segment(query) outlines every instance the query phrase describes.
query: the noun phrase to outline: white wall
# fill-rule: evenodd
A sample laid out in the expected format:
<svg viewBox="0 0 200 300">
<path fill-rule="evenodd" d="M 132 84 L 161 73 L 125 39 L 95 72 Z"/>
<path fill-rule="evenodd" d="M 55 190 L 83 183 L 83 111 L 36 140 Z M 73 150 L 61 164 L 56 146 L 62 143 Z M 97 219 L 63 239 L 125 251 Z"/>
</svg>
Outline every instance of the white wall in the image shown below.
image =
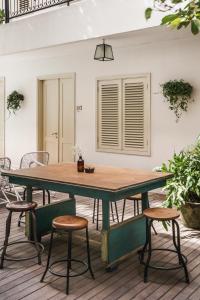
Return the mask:
<svg viewBox="0 0 200 300">
<path fill-rule="evenodd" d="M 6 126 L 6 154 L 11 157 L 16 167 L 23 153 L 36 150 L 36 77 L 41 75 L 71 72 L 76 72 L 76 97 L 77 105 L 83 105 L 83 111 L 77 113 L 77 144 L 83 149 L 85 161 L 127 167 L 150 169 L 169 159 L 175 150 L 178 151 L 194 141 L 200 131 L 200 94 L 199 79 L 200 75 L 199 60 L 199 39 L 186 35 L 174 38 L 173 34 L 162 32 L 158 34 L 151 32 L 151 42 L 145 43 L 146 39 L 142 42 L 136 43 L 137 36 L 114 37 L 112 41 L 115 58 L 114 62 L 99 62 L 92 60 L 96 41 L 92 41 L 59 48 L 47 49 L 29 53 L 4 57 L 0 58 L 1 72 L 0 76 L 6 76 L 6 95 L 16 89 L 23 93 L 25 97 L 25 102 L 22 109 L 15 116 L 7 117 Z M 151 157 L 103 153 L 95 152 L 95 78 L 99 76 L 110 75 L 146 73 L 150 71 L 152 76 L 151 123 Z M 196 101 L 190 105 L 189 110 L 182 118 L 179 123 L 175 123 L 175 115 L 169 110 L 160 93 L 160 84 L 171 79 L 183 79 L 190 82 L 195 88 L 194 97 Z"/>
<path fill-rule="evenodd" d="M 147 22 L 144 17 L 144 10 L 149 0 L 81 0 L 71 4 L 69 8 L 66 4 L 47 11 L 44 10 L 42 14 L 34 14 L 22 19 L 19 18 L 9 24 L 0 25 L 0 55 L 42 48 L 67 43 L 84 40 L 91 38 L 106 36 L 117 33 L 120 33 L 160 25 L 160 14 L 154 14 L 153 18 Z"/>
</svg>

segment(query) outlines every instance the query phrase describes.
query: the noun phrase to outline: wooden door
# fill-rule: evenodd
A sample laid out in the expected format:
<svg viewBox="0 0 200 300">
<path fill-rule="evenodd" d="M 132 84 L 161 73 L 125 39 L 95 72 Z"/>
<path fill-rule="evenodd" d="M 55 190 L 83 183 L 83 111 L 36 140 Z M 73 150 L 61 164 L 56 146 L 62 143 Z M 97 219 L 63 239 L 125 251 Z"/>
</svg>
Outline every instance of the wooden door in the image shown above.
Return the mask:
<svg viewBox="0 0 200 300">
<path fill-rule="evenodd" d="M 43 83 L 43 131 L 44 129 L 43 136 L 43 149 L 44 151 L 48 151 L 50 154 L 50 159 L 49 163 L 53 164 L 54 163 L 58 163 L 59 159 L 59 155 L 58 151 L 59 141 L 58 137 L 59 133 L 58 131 L 59 129 L 59 80 L 57 79 L 52 79 L 50 80 L 45 80 Z"/>
<path fill-rule="evenodd" d="M 70 162 L 74 161 L 73 148 L 75 142 L 74 139 L 75 124 L 74 119 L 74 79 L 72 78 L 63 78 L 65 79 L 60 79 L 60 103 L 59 128 L 59 162 L 61 163 L 66 162 Z"/>
<path fill-rule="evenodd" d="M 4 134 L 5 120 L 4 113 L 5 115 L 4 103 L 5 99 L 4 88 L 4 79 L 0 79 L 0 156 L 4 156 Z"/>
<path fill-rule="evenodd" d="M 74 77 L 67 78 L 62 78 L 46 80 L 43 81 L 43 146 L 43 150 L 50 152 L 50 162 L 48 163 L 55 164 L 53 163 L 74 162 L 73 148 L 75 141 L 75 129 L 74 106 Z"/>
</svg>

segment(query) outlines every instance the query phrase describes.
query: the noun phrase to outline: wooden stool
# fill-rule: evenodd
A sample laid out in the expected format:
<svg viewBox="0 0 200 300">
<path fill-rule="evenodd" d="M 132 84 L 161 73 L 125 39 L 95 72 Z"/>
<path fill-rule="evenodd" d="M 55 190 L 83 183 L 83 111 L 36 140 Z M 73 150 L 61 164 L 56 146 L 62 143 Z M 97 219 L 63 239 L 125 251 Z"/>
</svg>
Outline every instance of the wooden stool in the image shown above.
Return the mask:
<svg viewBox="0 0 200 300">
<path fill-rule="evenodd" d="M 142 199 L 141 194 L 135 194 L 137 195 L 126 197 L 128 198 L 124 199 L 123 205 L 122 216 L 122 221 L 123 223 L 125 213 L 126 201 L 129 200 L 133 201 L 134 211 L 134 216 L 135 216 L 139 215 L 140 211 L 139 207 Z"/>
<path fill-rule="evenodd" d="M 100 220 L 99 218 L 100 212 L 99 214 L 100 202 L 102 200 L 98 199 L 94 199 L 93 214 L 93 216 L 92 220 L 93 224 L 94 224 L 96 220 L 96 230 L 99 230 L 99 221 L 103 221 L 102 220 L 102 219 Z M 114 211 L 113 206 L 113 202 L 110 202 L 110 209 L 112 217 L 112 221 L 115 222 L 116 220 L 119 224 L 119 216 L 118 211 L 117 204 L 118 203 L 114 202 L 115 214 Z"/>
<path fill-rule="evenodd" d="M 50 243 L 46 268 L 40 282 L 44 282 L 43 281 L 48 270 L 52 274 L 61 277 L 66 277 L 67 280 L 66 285 L 66 294 L 69 294 L 69 278 L 72 277 L 76 277 L 82 275 L 88 271 L 90 272 L 92 278 L 94 279 L 94 275 L 91 267 L 90 252 L 89 244 L 88 225 L 88 220 L 84 218 L 76 216 L 68 215 L 57 217 L 53 220 L 52 225 Z M 68 252 L 67 259 L 58 260 L 53 262 L 50 264 L 53 240 L 53 236 L 56 231 L 63 231 L 68 232 Z M 75 259 L 72 259 L 71 255 L 72 245 L 72 232 L 74 231 L 81 230 L 83 229 L 87 230 L 86 231 L 87 254 L 87 264 L 83 261 Z M 67 275 L 63 274 L 53 271 L 52 266 L 57 264 L 61 262 L 67 262 Z M 72 262 L 77 262 L 83 264 L 87 268 L 81 272 L 77 274 L 70 274 L 70 268 L 72 271 Z"/>
<path fill-rule="evenodd" d="M 180 236 L 180 231 L 178 222 L 176 220 L 180 215 L 178 211 L 174 209 L 168 208 L 147 208 L 143 213 L 146 218 L 146 242 L 143 248 L 139 253 L 140 257 L 140 263 L 145 264 L 144 275 L 144 282 L 147 282 L 148 278 L 148 269 L 150 268 L 162 270 L 175 270 L 180 268 L 184 268 L 185 278 L 186 282 L 189 283 L 189 278 L 187 268 L 186 266 L 187 262 L 187 258 L 181 253 Z M 173 242 L 175 250 L 159 248 L 156 249 L 152 249 L 151 236 L 151 228 L 154 221 L 163 221 L 172 223 L 172 228 Z M 166 267 L 156 266 L 150 265 L 151 256 L 153 251 L 160 251 L 160 250 L 169 252 L 173 252 L 178 255 L 179 265 L 172 267 Z M 147 250 L 148 257 L 145 263 L 144 261 L 144 255 Z"/>
<path fill-rule="evenodd" d="M 130 200 L 133 201 L 134 211 L 134 216 L 136 216 L 140 214 L 140 205 L 142 210 L 142 195 L 140 194 L 135 194 L 137 195 L 126 197 L 128 198 L 124 199 L 122 214 L 122 221 L 123 223 L 125 213 L 126 201 L 126 200 Z M 157 235 L 157 233 L 154 226 L 153 225 L 152 223 L 153 232 L 154 230 L 155 235 Z"/>
<path fill-rule="evenodd" d="M 44 249 L 43 245 L 37 241 L 37 237 L 36 222 L 35 208 L 37 207 L 37 203 L 33 202 L 29 203 L 25 201 L 17 201 L 6 204 L 6 208 L 9 210 L 9 214 L 6 221 L 6 229 L 4 245 L 1 249 L 2 251 L 1 258 L 0 269 L 3 269 L 4 261 L 4 260 L 13 261 L 23 261 L 31 259 L 38 257 L 38 264 L 41 264 L 41 255 Z M 33 241 L 18 241 L 10 243 L 9 242 L 12 214 L 14 212 L 24 212 L 22 213 L 29 212 L 32 218 L 31 223 L 32 221 L 33 235 Z M 15 245 L 17 244 L 31 244 L 35 246 L 37 253 L 33 255 L 30 257 L 21 258 L 17 258 L 11 257 L 6 255 L 7 247 L 12 246 L 10 245 Z"/>
</svg>

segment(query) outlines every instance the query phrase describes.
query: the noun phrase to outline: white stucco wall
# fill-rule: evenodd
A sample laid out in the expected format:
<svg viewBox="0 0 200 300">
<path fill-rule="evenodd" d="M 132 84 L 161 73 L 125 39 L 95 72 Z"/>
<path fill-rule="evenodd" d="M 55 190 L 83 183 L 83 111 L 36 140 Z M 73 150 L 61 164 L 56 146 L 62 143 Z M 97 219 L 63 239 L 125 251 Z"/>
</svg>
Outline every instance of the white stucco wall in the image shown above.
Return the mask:
<svg viewBox="0 0 200 300">
<path fill-rule="evenodd" d="M 16 53 L 22 51 L 30 50 L 78 41 L 120 33 L 159 25 L 160 23 L 160 18 L 159 14 L 154 14 L 153 18 L 147 22 L 144 17 L 144 11 L 149 0 L 80 0 L 70 5 L 70 7 L 63 5 L 47 11 L 44 10 L 42 14 L 34 14 L 22 19 L 15 19 L 14 22 L 0 26 L 0 55 L 11 53 Z"/>
<path fill-rule="evenodd" d="M 111 40 L 115 56 L 115 61 L 105 63 L 94 61 L 93 56 L 96 42 L 95 40 L 68 46 L 59 47 L 18 55 L 14 55 L 0 58 L 0 76 L 6 76 L 6 95 L 16 89 L 20 91 L 25 95 L 25 102 L 22 109 L 14 116 L 6 116 L 6 154 L 12 158 L 14 166 L 18 165 L 19 160 L 23 153 L 36 150 L 36 77 L 42 75 L 72 72 L 76 72 L 76 103 L 83 106 L 83 110 L 76 115 L 76 134 L 77 144 L 83 149 L 85 161 L 90 162 L 120 166 L 150 169 L 169 159 L 174 151 L 179 151 L 183 147 L 193 142 L 200 132 L 200 117 L 199 55 L 200 43 L 199 39 L 187 34 L 175 39 L 170 38 L 171 34 L 166 35 L 163 31 L 159 35 L 151 33 L 151 41 L 146 42 L 146 38 L 141 41 L 141 36 L 115 37 Z M 99 76 L 146 73 L 151 72 L 151 157 L 102 153 L 95 152 L 95 78 Z M 183 79 L 190 82 L 195 88 L 194 97 L 196 101 L 190 105 L 189 110 L 181 119 L 179 123 L 175 123 L 175 115 L 169 110 L 160 93 L 160 84 L 171 79 Z M 150 36 L 148 31 L 145 36 Z"/>
</svg>

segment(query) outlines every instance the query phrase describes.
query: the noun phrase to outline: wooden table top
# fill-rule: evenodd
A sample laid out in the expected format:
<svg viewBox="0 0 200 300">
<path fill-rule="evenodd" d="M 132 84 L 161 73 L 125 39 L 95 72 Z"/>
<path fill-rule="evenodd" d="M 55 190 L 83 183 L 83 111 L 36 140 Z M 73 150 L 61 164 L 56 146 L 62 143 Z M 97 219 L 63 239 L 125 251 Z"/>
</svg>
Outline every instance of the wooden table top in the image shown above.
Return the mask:
<svg viewBox="0 0 200 300">
<path fill-rule="evenodd" d="M 10 176 L 33 179 L 43 181 L 48 181 L 56 183 L 71 184 L 96 188 L 115 191 L 131 186 L 151 181 L 157 181 L 169 178 L 173 175 L 164 173 L 139 170 L 123 168 L 117 168 L 108 166 L 92 165 L 95 166 L 95 171 L 93 174 L 81 173 L 77 173 L 77 167 L 76 163 L 67 163 L 65 164 L 50 165 L 42 167 L 35 167 L 33 168 L 2 172 L 2 175 Z"/>
</svg>

